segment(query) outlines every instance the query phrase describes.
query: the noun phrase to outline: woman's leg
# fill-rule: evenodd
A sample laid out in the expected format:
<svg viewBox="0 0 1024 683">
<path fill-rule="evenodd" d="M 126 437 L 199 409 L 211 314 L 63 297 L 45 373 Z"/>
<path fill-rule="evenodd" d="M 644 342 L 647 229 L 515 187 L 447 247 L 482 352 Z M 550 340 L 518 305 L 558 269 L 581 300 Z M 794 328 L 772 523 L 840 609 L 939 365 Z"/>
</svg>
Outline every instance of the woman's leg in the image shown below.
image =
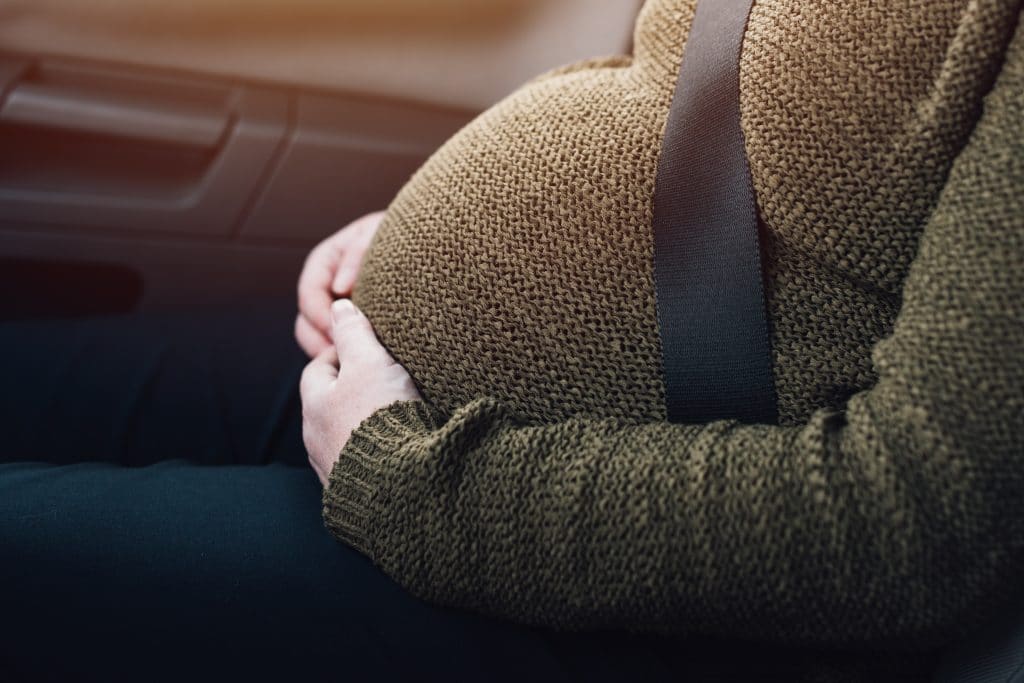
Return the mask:
<svg viewBox="0 0 1024 683">
<path fill-rule="evenodd" d="M 320 521 L 320 488 L 312 470 L 279 465 L 208 467 L 173 460 L 148 467 L 129 468 L 103 463 L 68 465 L 0 463 L 0 680 L 304 680 L 595 680 L 594 671 L 618 680 L 632 671 L 637 681 L 659 678 L 660 665 L 637 640 L 563 637 L 428 605 L 407 594 L 359 554 L 333 540 Z"/>
<path fill-rule="evenodd" d="M 162 680 L 251 679 L 312 680 L 422 678 L 432 673 L 465 680 L 541 673 L 541 679 L 560 680 L 590 666 L 591 657 L 573 657 L 570 645 L 554 651 L 543 633 L 427 606 L 403 591 L 357 553 L 333 540 L 321 524 L 319 483 L 305 461 L 296 386 L 305 361 L 291 340 L 291 311 L 268 309 L 241 313 L 145 316 L 0 324 L 0 518 L 0 680 Z"/>
<path fill-rule="evenodd" d="M 305 467 L 297 384 L 305 359 L 292 339 L 293 312 L 289 306 L 263 306 L 251 310 L 0 323 L 0 461 L 42 461 L 60 463 L 103 461 L 135 466 L 176 458 L 209 464 L 261 464 L 281 461 Z"/>
</svg>

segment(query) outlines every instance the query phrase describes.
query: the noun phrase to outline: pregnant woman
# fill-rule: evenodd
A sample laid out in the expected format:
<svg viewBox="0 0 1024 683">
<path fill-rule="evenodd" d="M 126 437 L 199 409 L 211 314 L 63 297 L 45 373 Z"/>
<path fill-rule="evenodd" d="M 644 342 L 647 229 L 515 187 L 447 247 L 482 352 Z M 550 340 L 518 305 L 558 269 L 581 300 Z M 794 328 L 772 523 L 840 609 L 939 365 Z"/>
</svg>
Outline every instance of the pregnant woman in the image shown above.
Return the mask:
<svg viewBox="0 0 1024 683">
<path fill-rule="evenodd" d="M 301 422 L 290 393 L 300 369 L 274 329 L 252 314 L 185 325 L 168 320 L 6 326 L 22 357 L 5 373 L 4 419 L 15 436 L 14 459 L 50 462 L 0 465 L 0 588 L 6 615 L 0 661 L 18 672 L 88 672 L 105 679 L 186 671 L 327 677 L 524 676 L 553 680 L 757 678 L 903 680 L 931 675 L 940 649 L 1019 602 L 1024 556 L 1024 144 L 1024 49 L 1018 0 L 754 3 L 739 59 L 740 117 L 760 225 L 777 419 L 773 425 L 724 420 L 668 422 L 654 260 L 655 185 L 666 122 L 696 13 L 693 0 L 649 0 L 637 24 L 634 56 L 575 65 L 536 79 L 469 125 L 420 169 L 383 217 L 367 217 L 317 247 L 304 270 L 295 335 L 312 359 L 301 374 Z M 323 483 L 323 517 L 336 542 L 314 524 L 321 499 L 305 458 Z M 119 348 L 148 348 L 131 367 Z"/>
</svg>

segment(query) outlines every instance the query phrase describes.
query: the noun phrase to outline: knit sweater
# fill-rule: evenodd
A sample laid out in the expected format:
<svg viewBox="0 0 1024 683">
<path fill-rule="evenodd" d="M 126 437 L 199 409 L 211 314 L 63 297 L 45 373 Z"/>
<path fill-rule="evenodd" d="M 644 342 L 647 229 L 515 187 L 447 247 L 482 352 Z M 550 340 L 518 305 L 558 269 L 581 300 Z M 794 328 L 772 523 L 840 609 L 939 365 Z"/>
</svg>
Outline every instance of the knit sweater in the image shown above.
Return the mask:
<svg viewBox="0 0 1024 683">
<path fill-rule="evenodd" d="M 354 294 L 385 345 L 416 379 L 425 401 L 396 403 L 374 414 L 354 432 L 333 471 L 324 498 L 324 518 L 335 536 L 364 552 L 413 593 L 432 601 L 538 625 L 571 629 L 613 628 L 758 639 L 799 646 L 922 647 L 941 644 L 978 624 L 1013 593 L 1024 568 L 1024 225 L 1024 35 L 1014 36 L 1020 0 L 757 1 L 752 12 L 741 53 L 741 121 L 764 233 L 766 282 L 780 425 L 667 424 L 652 271 L 652 197 L 661 139 L 696 2 L 692 0 L 649 0 L 637 23 L 634 55 L 562 68 L 531 82 L 470 124 L 431 158 L 395 199 L 371 249 Z"/>
</svg>

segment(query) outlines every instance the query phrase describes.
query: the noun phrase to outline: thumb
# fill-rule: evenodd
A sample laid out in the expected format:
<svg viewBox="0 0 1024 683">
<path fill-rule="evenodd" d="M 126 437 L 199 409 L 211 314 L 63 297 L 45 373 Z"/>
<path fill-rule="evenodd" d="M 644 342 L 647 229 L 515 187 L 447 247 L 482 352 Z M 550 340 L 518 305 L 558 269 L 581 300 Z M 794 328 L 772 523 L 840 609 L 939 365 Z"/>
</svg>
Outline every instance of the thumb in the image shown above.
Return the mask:
<svg viewBox="0 0 1024 683">
<path fill-rule="evenodd" d="M 332 326 L 332 334 L 340 364 L 353 363 L 372 363 L 386 356 L 386 352 L 377 339 L 370 323 L 364 314 L 348 299 L 339 299 L 331 306 Z"/>
</svg>

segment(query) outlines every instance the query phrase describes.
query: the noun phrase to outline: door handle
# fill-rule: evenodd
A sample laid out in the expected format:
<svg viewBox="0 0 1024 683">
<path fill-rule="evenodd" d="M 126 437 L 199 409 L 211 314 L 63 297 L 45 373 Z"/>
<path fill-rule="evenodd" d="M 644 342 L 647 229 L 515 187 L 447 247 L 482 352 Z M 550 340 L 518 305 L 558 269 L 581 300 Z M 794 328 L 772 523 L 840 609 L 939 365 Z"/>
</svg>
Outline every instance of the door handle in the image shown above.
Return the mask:
<svg viewBox="0 0 1024 683">
<path fill-rule="evenodd" d="M 13 82 L 0 92 L 0 224 L 117 229 L 228 237 L 233 233 L 261 183 L 289 129 L 290 96 L 285 92 L 210 79 L 175 76 L 139 69 L 92 66 L 42 61 L 14 71 Z"/>
<path fill-rule="evenodd" d="M 64 131 L 131 139 L 154 143 L 203 148 L 215 148 L 224 137 L 230 125 L 229 114 L 214 115 L 182 104 L 170 109 L 164 104 L 158 107 L 136 99 L 77 91 L 60 86 L 42 83 L 21 83 L 11 91 L 0 109 L 0 125 L 23 125 L 58 129 Z"/>
</svg>

